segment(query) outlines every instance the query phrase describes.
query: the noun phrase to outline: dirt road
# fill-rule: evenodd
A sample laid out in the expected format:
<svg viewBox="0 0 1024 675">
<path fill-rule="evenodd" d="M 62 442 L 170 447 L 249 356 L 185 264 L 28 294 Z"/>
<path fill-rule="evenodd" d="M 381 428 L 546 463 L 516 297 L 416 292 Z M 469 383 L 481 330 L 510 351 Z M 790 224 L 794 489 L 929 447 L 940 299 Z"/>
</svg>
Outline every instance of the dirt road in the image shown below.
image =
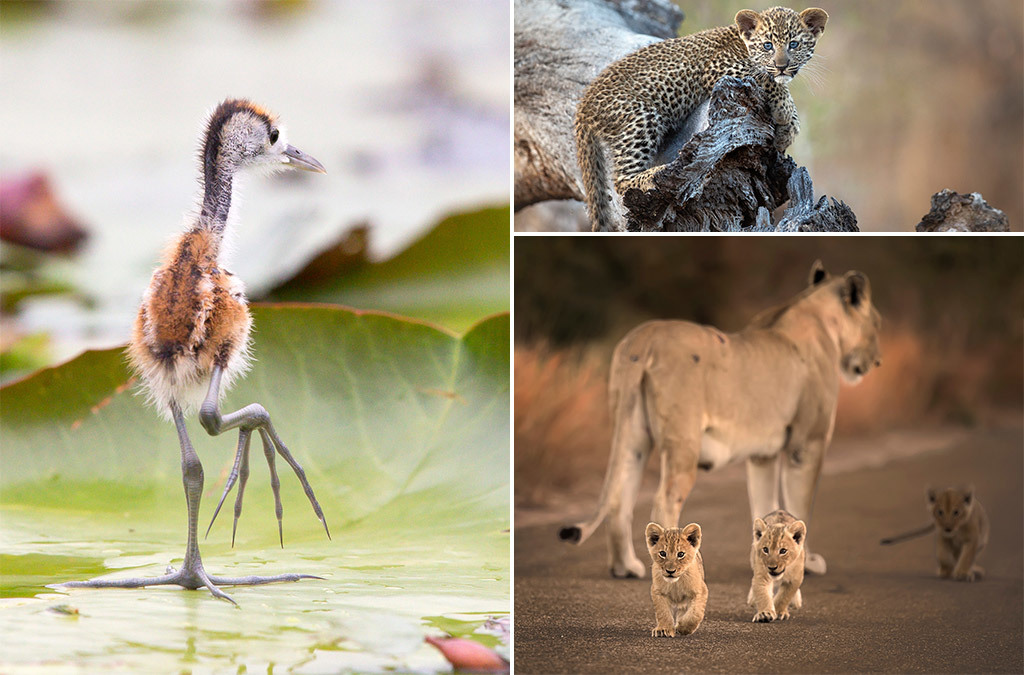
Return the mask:
<svg viewBox="0 0 1024 675">
<path fill-rule="evenodd" d="M 732 467 L 716 474 L 701 475 L 683 513 L 683 522 L 699 521 L 704 531 L 702 548 L 710 597 L 704 622 L 695 634 L 671 639 L 649 637 L 654 618 L 647 580 L 614 580 L 608 575 L 604 527 L 579 548 L 557 542 L 557 525 L 584 516 L 596 501 L 596 491 L 581 495 L 577 512 L 519 519 L 515 532 L 515 669 L 517 673 L 724 672 L 1024 672 L 1024 428 L 1016 424 L 971 432 L 943 448 L 877 466 L 866 466 L 823 476 L 809 538 L 812 549 L 828 559 L 828 574 L 804 579 L 804 605 L 789 621 L 755 625 L 745 601 L 750 582 L 748 510 L 743 467 Z M 972 482 L 992 521 L 991 539 L 979 562 L 988 571 L 984 581 L 968 583 L 937 580 L 932 536 L 882 548 L 878 539 L 926 523 L 924 488 Z M 638 556 L 648 560 L 641 534 L 650 514 L 652 485 L 646 481 L 633 523 Z"/>
</svg>

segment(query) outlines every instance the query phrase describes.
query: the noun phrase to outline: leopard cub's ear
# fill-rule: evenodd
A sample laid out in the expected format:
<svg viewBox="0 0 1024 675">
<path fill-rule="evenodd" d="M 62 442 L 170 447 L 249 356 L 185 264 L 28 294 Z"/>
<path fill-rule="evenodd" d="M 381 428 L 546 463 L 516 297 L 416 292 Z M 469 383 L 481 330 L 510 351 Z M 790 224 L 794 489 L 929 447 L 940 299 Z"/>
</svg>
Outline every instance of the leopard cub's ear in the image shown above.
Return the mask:
<svg viewBox="0 0 1024 675">
<path fill-rule="evenodd" d="M 803 22 L 811 31 L 813 36 L 817 39 L 823 32 L 829 16 L 825 10 L 818 8 L 809 8 L 804 10 L 800 13 L 800 17 Z"/>
<path fill-rule="evenodd" d="M 738 12 L 735 16 L 735 22 L 739 30 L 742 37 L 749 40 L 760 22 L 760 14 L 752 10 L 745 9 Z"/>
</svg>

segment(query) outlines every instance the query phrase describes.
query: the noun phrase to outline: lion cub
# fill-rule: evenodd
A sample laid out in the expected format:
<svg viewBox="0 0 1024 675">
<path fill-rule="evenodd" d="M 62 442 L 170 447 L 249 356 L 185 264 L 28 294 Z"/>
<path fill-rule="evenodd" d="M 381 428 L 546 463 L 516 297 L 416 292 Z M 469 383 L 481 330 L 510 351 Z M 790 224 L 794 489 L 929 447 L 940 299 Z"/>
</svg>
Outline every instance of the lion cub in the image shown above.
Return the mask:
<svg viewBox="0 0 1024 675">
<path fill-rule="evenodd" d="M 691 634 L 699 627 L 704 617 L 708 594 L 700 548 L 702 533 L 699 524 L 692 523 L 683 528 L 665 528 L 651 521 L 646 528 L 646 538 L 651 559 L 652 583 L 651 594 L 655 609 L 656 625 L 652 630 L 652 637 L 674 637 L 677 632 L 683 635 Z"/>
<path fill-rule="evenodd" d="M 789 606 L 797 609 L 802 606 L 801 586 L 804 576 L 806 524 L 781 509 L 755 520 L 750 560 L 753 576 L 747 602 L 757 610 L 752 622 L 766 622 L 789 619 Z"/>
<path fill-rule="evenodd" d="M 939 491 L 929 487 L 927 494 L 927 506 L 934 520 L 932 524 L 915 531 L 882 540 L 881 544 L 891 544 L 925 534 L 933 530 L 937 531 L 936 546 L 939 566 L 938 577 L 966 581 L 972 581 L 983 578 L 984 570 L 973 563 L 987 544 L 989 535 L 989 524 L 986 512 L 979 501 L 974 496 L 973 486 L 958 488 L 949 488 Z"/>
</svg>

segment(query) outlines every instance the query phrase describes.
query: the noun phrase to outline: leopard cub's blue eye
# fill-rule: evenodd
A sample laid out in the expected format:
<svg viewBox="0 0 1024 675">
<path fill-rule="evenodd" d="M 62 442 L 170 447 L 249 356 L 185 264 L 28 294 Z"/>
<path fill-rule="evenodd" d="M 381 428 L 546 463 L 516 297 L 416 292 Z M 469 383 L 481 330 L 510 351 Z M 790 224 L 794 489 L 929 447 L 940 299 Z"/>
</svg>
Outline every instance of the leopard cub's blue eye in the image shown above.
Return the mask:
<svg viewBox="0 0 1024 675">
<path fill-rule="evenodd" d="M 798 46 L 798 42 L 796 41 L 791 41 L 789 44 L 789 49 L 796 49 Z"/>
<path fill-rule="evenodd" d="M 763 46 L 766 51 L 771 51 L 773 48 L 773 44 L 770 42 L 765 42 Z"/>
</svg>

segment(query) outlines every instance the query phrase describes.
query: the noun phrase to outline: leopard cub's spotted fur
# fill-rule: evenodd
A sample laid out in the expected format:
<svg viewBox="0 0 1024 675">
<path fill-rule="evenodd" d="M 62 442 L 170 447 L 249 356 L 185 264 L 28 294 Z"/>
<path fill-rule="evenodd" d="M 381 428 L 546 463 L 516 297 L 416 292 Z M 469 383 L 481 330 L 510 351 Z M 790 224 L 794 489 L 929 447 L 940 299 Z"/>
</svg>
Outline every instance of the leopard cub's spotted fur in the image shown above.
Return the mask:
<svg viewBox="0 0 1024 675">
<path fill-rule="evenodd" d="M 611 153 L 614 187 L 620 195 L 630 188 L 651 189 L 653 175 L 664 167 L 650 165 L 667 135 L 680 125 L 709 96 L 715 83 L 724 76 L 753 77 L 767 90 L 776 127 L 775 146 L 783 152 L 799 132 L 799 120 L 787 84 L 812 57 L 817 39 L 822 35 L 829 15 L 823 9 L 811 8 L 798 13 L 788 8 L 775 7 L 760 13 L 745 9 L 737 13 L 734 25 L 710 29 L 685 37 L 667 40 L 649 45 L 609 65 L 587 88 L 578 106 L 575 121 L 577 152 L 587 204 L 594 230 L 622 229 L 613 210 L 605 152 Z"/>
</svg>

